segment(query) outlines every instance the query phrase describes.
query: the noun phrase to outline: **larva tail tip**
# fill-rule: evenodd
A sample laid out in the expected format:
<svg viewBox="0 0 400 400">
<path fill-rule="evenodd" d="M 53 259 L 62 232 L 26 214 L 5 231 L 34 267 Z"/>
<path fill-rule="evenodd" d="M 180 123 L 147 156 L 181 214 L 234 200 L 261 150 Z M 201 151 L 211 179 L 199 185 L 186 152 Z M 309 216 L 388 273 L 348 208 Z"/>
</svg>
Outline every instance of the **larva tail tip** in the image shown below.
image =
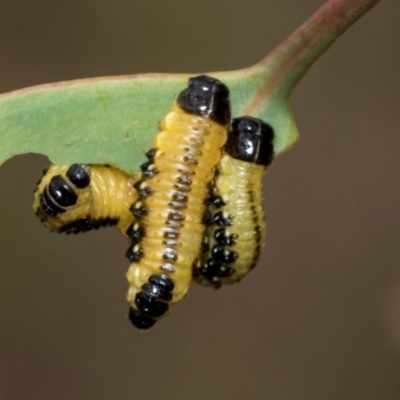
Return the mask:
<svg viewBox="0 0 400 400">
<path fill-rule="evenodd" d="M 141 330 L 145 330 L 149 329 L 154 325 L 156 321 L 155 320 L 145 316 L 138 311 L 131 307 L 130 307 L 128 315 L 128 317 L 132 324 L 137 328 Z"/>
</svg>

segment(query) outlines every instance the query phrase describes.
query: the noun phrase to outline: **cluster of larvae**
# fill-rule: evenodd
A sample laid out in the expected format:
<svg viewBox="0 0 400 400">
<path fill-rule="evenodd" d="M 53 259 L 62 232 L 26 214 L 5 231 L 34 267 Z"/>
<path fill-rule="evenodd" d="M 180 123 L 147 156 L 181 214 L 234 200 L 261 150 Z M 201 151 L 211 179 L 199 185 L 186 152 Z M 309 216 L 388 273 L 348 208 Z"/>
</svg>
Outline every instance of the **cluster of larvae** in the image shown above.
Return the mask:
<svg viewBox="0 0 400 400">
<path fill-rule="evenodd" d="M 263 121 L 247 116 L 231 120 L 229 89 L 221 82 L 208 76 L 202 75 L 190 79 L 187 87 L 176 98 L 171 109 L 161 123 L 161 131 L 156 135 L 151 148 L 145 154 L 148 160 L 137 174 L 131 175 L 109 165 L 91 164 L 74 164 L 70 166 L 52 166 L 46 170 L 36 189 L 33 208 L 46 227 L 54 231 L 74 234 L 105 226 L 114 225 L 131 241 L 126 255 L 131 262 L 127 275 L 129 286 L 127 298 L 130 305 L 129 317 L 134 326 L 142 330 L 149 329 L 159 319 L 168 314 L 173 305 L 185 297 L 192 279 L 203 285 L 216 288 L 239 281 L 256 265 L 264 241 L 265 227 L 262 203 L 262 178 L 273 157 L 273 129 Z"/>
</svg>

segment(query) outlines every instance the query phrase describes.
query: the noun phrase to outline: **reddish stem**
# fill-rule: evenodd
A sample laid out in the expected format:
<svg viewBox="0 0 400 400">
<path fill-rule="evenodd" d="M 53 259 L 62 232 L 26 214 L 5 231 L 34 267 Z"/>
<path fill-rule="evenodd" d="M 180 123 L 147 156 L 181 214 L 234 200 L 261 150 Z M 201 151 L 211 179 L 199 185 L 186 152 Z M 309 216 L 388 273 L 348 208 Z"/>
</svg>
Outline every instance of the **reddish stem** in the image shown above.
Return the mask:
<svg viewBox="0 0 400 400">
<path fill-rule="evenodd" d="M 245 112 L 252 115 L 259 106 L 274 93 L 280 90 L 282 97 L 288 97 L 296 84 L 318 57 L 325 52 L 332 43 L 349 27 L 358 19 L 381 0 L 329 0 L 305 22 L 266 57 L 260 62 L 251 68 L 255 72 L 264 76 L 263 81 L 255 95 L 245 108 Z"/>
</svg>

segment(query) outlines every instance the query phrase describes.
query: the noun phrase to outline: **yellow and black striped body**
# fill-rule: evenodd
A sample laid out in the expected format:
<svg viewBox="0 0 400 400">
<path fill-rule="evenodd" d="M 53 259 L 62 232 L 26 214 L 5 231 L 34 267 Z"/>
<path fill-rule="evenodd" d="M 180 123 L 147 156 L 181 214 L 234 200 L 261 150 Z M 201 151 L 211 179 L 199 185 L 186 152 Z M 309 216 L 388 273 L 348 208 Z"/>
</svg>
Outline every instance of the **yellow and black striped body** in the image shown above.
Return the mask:
<svg viewBox="0 0 400 400">
<path fill-rule="evenodd" d="M 92 165 L 82 164 L 74 164 L 70 166 L 53 166 L 44 171 L 44 175 L 38 183 L 34 196 L 33 208 L 40 219 L 49 230 L 74 234 L 105 226 L 114 225 L 126 236 L 128 227 L 132 225 L 134 218 L 129 208 L 139 198 L 134 186 L 138 178 L 111 166 L 96 164 Z"/>
<path fill-rule="evenodd" d="M 232 131 L 228 133 L 228 139 L 223 156 L 218 167 L 218 171 L 211 191 L 209 212 L 211 216 L 204 240 L 203 247 L 203 256 L 201 262 L 194 270 L 195 281 L 204 285 L 218 288 L 222 285 L 236 282 L 242 279 L 256 264 L 260 255 L 261 248 L 264 243 L 265 229 L 264 215 L 262 203 L 262 179 L 266 170 L 266 166 L 271 163 L 273 156 L 273 131 L 271 127 L 260 120 L 249 117 L 243 117 L 232 120 Z"/>
<path fill-rule="evenodd" d="M 225 144 L 230 116 L 229 91 L 227 87 L 215 79 L 205 76 L 190 78 L 188 87 L 178 95 L 170 112 L 166 115 L 161 124 L 161 130 L 154 139 L 152 149 L 146 153 L 149 161 L 142 165 L 143 177 L 136 185 L 140 199 L 132 205 L 131 210 L 137 220 L 130 230 L 132 240 L 127 256 L 132 261 L 127 276 L 130 286 L 127 297 L 131 306 L 129 316 L 132 323 L 139 329 L 148 329 L 161 317 L 168 313 L 170 307 L 185 296 L 192 278 L 192 269 L 195 262 L 199 259 L 202 240 L 205 228 L 203 219 L 206 209 L 205 203 L 214 174 L 215 166 L 219 163 L 221 156 L 221 148 Z"/>
</svg>

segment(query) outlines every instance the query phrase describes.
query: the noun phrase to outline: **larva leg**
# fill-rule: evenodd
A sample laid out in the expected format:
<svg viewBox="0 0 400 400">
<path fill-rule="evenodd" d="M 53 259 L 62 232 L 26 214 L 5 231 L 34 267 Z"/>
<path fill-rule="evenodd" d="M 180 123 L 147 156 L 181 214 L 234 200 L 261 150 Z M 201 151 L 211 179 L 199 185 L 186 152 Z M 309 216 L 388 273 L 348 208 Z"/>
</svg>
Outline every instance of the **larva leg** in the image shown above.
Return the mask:
<svg viewBox="0 0 400 400">
<path fill-rule="evenodd" d="M 131 306 L 129 317 L 134 326 L 140 329 L 148 329 L 160 318 L 168 313 L 172 305 L 184 298 L 192 278 L 192 267 L 200 255 L 201 243 L 205 227 L 203 221 L 205 210 L 205 200 L 208 194 L 208 187 L 213 177 L 215 167 L 220 160 L 222 147 L 226 140 L 227 132 L 226 128 L 230 120 L 229 89 L 218 80 L 205 76 L 199 76 L 189 80 L 189 86 L 179 94 L 171 110 L 162 121 L 161 128 L 153 143 L 153 149 L 147 153 L 148 162 L 142 164 L 143 178 L 136 186 L 140 199 L 133 204 L 131 211 L 137 220 L 130 232 L 132 239 L 127 255 L 132 262 L 127 273 L 127 278 L 130 285 L 127 298 Z"/>
<path fill-rule="evenodd" d="M 265 226 L 262 202 L 262 179 L 268 165 L 272 162 L 273 154 L 273 129 L 267 124 L 260 120 L 249 117 L 243 117 L 232 120 L 232 131 L 228 133 L 228 138 L 224 153 L 218 168 L 219 172 L 216 176 L 211 192 L 209 212 L 211 216 L 203 245 L 204 254 L 201 261 L 194 271 L 195 280 L 204 285 L 218 288 L 222 285 L 237 282 L 253 269 L 259 258 L 265 235 Z"/>
<path fill-rule="evenodd" d="M 69 233 L 79 233 L 104 226 L 115 225 L 126 237 L 128 228 L 133 224 L 134 218 L 129 209 L 138 196 L 134 186 L 138 178 L 111 166 L 96 164 L 92 165 L 84 164 L 74 164 L 70 166 L 59 166 L 55 165 L 46 170 L 35 191 L 33 207 L 35 212 L 46 227 L 53 231 Z"/>
</svg>

